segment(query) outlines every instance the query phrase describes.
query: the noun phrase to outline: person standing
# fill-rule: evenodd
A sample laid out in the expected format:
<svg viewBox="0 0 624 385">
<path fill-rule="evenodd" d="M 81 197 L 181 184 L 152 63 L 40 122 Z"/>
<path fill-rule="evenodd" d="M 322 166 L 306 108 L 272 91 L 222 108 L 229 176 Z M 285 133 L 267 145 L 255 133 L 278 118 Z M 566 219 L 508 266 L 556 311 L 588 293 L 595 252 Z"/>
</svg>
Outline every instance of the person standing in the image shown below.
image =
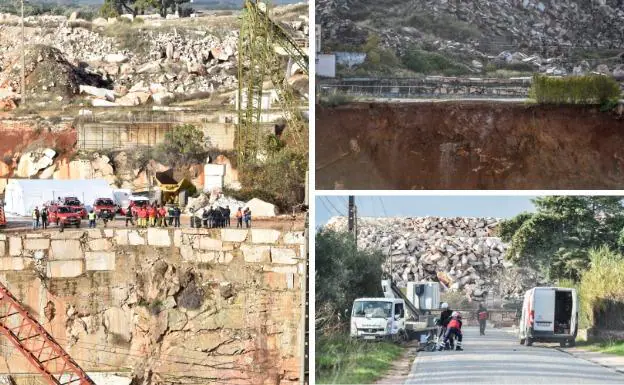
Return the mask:
<svg viewBox="0 0 624 385">
<path fill-rule="evenodd" d="M 242 222 L 243 220 L 243 216 L 242 209 L 243 208 L 239 207 L 236 213 L 237 223 L 237 228 L 242 228 L 243 226 Z"/>
<path fill-rule="evenodd" d="M 164 205 L 164 204 L 158 209 L 159 225 L 161 227 L 167 227 L 166 219 L 167 213 L 167 211 Z"/>
<path fill-rule="evenodd" d="M 150 227 L 154 227 L 156 223 L 157 210 L 156 209 L 155 205 L 150 205 L 148 209 L 149 225 Z"/>
<path fill-rule="evenodd" d="M 92 208 L 91 210 L 88 214 L 89 226 L 89 228 L 95 228 L 96 226 L 96 215 Z"/>
<path fill-rule="evenodd" d="M 175 213 L 175 208 L 172 206 L 170 206 L 168 210 L 169 218 L 169 226 L 173 226 L 173 224 Z"/>
<path fill-rule="evenodd" d="M 244 220 L 247 228 L 251 227 L 251 210 L 248 208 L 246 208 L 244 212 Z"/>
<path fill-rule="evenodd" d="M 134 223 L 132 210 L 131 209 L 129 206 L 125 214 L 125 226 L 128 227 L 128 223 L 129 221 L 132 226 L 136 225 Z"/>
<path fill-rule="evenodd" d="M 228 207 L 227 205 L 224 212 L 225 216 L 225 226 L 230 227 L 230 219 L 231 211 L 228 204 Z"/>
<path fill-rule="evenodd" d="M 174 211 L 174 227 L 180 228 L 180 220 L 181 212 L 179 207 L 177 206 L 175 206 Z"/>
<path fill-rule="evenodd" d="M 41 216 L 42 226 L 44 230 L 47 229 L 48 225 L 48 214 L 46 206 L 45 208 L 44 206 L 41 212 Z"/>
<path fill-rule="evenodd" d="M 485 330 L 488 317 L 488 313 L 486 308 L 484 307 L 483 303 L 480 303 L 479 306 L 478 313 L 478 317 L 480 329 L 480 335 L 485 335 Z"/>
<path fill-rule="evenodd" d="M 33 230 L 38 228 L 39 226 L 39 222 L 40 214 L 38 208 L 38 206 L 36 206 L 32 213 L 32 221 L 33 219 L 32 226 Z"/>
</svg>

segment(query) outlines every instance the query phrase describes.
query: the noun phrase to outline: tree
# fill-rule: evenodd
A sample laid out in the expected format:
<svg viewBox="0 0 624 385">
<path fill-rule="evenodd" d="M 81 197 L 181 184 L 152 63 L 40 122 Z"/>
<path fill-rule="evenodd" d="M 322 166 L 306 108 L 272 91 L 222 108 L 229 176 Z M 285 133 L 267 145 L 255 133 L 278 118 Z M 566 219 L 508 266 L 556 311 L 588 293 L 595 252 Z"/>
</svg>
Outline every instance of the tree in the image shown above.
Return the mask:
<svg viewBox="0 0 624 385">
<path fill-rule="evenodd" d="M 115 17 L 125 13 L 130 13 L 134 15 L 141 14 L 150 9 L 156 9 L 162 17 L 166 17 L 169 7 L 174 13 L 179 5 L 189 2 L 191 0 L 105 0 L 103 5 L 100 10 L 101 14 L 106 17 Z"/>
<path fill-rule="evenodd" d="M 578 281 L 583 270 L 587 268 L 589 261 L 589 251 L 593 248 L 604 246 L 615 248 L 620 244 L 620 234 L 624 226 L 624 208 L 620 197 L 591 196 L 587 197 L 577 196 L 553 196 L 538 198 L 533 201 L 537 209 L 537 213 L 523 213 L 500 224 L 499 233 L 503 240 L 511 243 L 506 255 L 507 259 L 524 266 L 529 266 L 539 269 L 552 279 L 567 278 Z"/>
<path fill-rule="evenodd" d="M 192 125 L 186 124 L 174 127 L 172 131 L 168 131 L 165 135 L 164 141 L 155 147 L 154 152 L 156 159 L 163 163 L 173 167 L 194 163 L 203 163 L 208 153 L 207 142 L 205 141 L 203 132 Z"/>
<path fill-rule="evenodd" d="M 361 250 L 357 248 L 352 235 L 348 233 L 328 230 L 321 230 L 316 235 L 315 257 L 316 263 L 316 272 L 315 276 L 316 292 L 315 296 L 317 309 L 324 309 L 324 316 L 336 320 L 343 320 L 344 309 L 350 309 L 354 300 L 359 297 L 368 296 L 373 297 L 381 294 L 382 264 L 385 258 L 380 251 Z"/>
</svg>

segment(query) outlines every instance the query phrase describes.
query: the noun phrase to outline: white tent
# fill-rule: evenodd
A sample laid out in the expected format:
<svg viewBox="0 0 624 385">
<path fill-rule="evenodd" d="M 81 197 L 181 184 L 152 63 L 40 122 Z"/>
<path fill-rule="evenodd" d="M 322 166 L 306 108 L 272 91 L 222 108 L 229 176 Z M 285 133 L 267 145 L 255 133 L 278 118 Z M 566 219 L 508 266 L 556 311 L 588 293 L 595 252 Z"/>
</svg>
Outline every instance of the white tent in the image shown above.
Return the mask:
<svg viewBox="0 0 624 385">
<path fill-rule="evenodd" d="M 47 202 L 55 200 L 59 197 L 72 196 L 77 197 L 89 210 L 96 198 L 114 198 L 113 190 L 106 180 L 100 179 L 78 180 L 30 179 L 9 179 L 5 191 L 5 212 L 17 215 L 29 215 L 36 206 L 40 207 Z"/>
</svg>

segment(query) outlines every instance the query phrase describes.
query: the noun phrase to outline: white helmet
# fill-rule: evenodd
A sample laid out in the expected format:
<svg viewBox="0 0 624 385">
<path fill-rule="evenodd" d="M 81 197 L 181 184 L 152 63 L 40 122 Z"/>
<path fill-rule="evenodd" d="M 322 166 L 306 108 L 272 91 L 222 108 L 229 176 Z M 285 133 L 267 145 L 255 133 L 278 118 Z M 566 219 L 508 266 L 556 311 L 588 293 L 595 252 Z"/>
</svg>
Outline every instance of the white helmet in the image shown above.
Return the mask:
<svg viewBox="0 0 624 385">
<path fill-rule="evenodd" d="M 452 318 L 461 319 L 461 313 L 457 311 L 453 311 L 451 315 Z"/>
<path fill-rule="evenodd" d="M 448 303 L 444 302 L 446 303 L 442 303 L 441 306 L 442 309 L 448 309 Z"/>
</svg>

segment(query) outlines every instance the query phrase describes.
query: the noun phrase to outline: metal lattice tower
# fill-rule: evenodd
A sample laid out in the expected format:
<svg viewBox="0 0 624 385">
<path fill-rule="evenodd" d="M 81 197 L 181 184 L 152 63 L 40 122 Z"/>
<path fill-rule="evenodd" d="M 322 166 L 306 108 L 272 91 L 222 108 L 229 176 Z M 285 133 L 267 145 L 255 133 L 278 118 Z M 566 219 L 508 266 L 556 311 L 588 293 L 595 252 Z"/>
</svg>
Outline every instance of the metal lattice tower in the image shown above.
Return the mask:
<svg viewBox="0 0 624 385">
<path fill-rule="evenodd" d="M 10 293 L 6 287 L 0 284 L 0 333 L 6 337 L 24 356 L 38 372 L 42 374 L 48 383 L 52 385 L 96 385 L 89 377 L 55 340 L 25 309 L 17 299 Z"/>
<path fill-rule="evenodd" d="M 270 80 L 276 92 L 287 126 L 286 135 L 292 142 L 295 147 L 302 149 L 307 145 L 307 127 L 299 108 L 300 103 L 287 81 L 287 75 L 290 65 L 285 70 L 283 60 L 277 50 L 281 49 L 289 58 L 289 64 L 295 62 L 304 73 L 308 74 L 308 57 L 282 28 L 269 18 L 269 4 L 253 0 L 245 0 L 244 4 L 238 50 L 238 78 L 239 82 L 238 97 L 238 124 L 237 147 L 240 165 L 255 161 L 259 152 L 264 149 L 262 126 L 262 100 L 265 81 Z"/>
</svg>

